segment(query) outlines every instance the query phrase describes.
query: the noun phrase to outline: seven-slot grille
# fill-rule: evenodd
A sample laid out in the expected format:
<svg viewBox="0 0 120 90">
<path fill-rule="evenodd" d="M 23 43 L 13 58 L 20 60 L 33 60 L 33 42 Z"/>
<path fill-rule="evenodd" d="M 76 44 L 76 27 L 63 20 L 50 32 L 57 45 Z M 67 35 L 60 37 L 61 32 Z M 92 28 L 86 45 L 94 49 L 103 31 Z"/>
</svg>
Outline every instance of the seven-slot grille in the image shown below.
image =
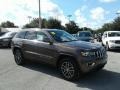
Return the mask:
<svg viewBox="0 0 120 90">
<path fill-rule="evenodd" d="M 101 48 L 103 49 L 100 49 L 96 51 L 95 52 L 95 57 L 100 58 L 104 57 L 104 56 L 106 53 L 105 49 Z"/>
</svg>

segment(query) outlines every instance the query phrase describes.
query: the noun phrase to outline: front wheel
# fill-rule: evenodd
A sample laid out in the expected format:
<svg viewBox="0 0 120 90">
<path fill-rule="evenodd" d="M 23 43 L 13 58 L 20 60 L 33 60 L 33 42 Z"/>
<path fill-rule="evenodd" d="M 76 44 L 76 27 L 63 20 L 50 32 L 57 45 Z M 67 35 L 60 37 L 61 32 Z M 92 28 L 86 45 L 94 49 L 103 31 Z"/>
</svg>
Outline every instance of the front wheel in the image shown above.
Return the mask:
<svg viewBox="0 0 120 90">
<path fill-rule="evenodd" d="M 60 72 L 64 79 L 65 78 L 67 80 L 71 80 L 69 81 L 79 79 L 80 75 L 80 72 L 78 66 L 76 62 L 70 58 L 65 58 L 61 60 L 59 64 L 59 70 Z"/>
<path fill-rule="evenodd" d="M 21 50 L 17 49 L 14 51 L 14 56 L 16 64 L 19 65 L 23 65 L 24 64 L 24 60 Z"/>
<path fill-rule="evenodd" d="M 110 44 L 106 43 L 106 50 L 110 51 L 108 50 L 110 50 L 109 45 Z"/>
<path fill-rule="evenodd" d="M 102 66 L 97 67 L 96 71 L 99 71 L 103 69 L 105 65 L 100 65 Z"/>
</svg>

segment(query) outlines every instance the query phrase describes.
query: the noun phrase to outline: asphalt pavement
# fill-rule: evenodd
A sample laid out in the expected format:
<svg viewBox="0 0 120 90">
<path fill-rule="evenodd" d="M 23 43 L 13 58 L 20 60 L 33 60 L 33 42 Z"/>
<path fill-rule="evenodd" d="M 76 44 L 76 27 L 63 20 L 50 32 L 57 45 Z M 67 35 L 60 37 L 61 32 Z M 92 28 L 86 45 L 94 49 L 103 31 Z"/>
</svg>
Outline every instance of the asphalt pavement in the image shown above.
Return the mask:
<svg viewBox="0 0 120 90">
<path fill-rule="evenodd" d="M 1 48 L 0 51 L 0 90 L 120 90 L 120 51 L 109 51 L 108 54 L 108 62 L 104 69 L 98 72 L 92 73 L 87 75 L 83 77 L 78 81 L 76 81 L 72 82 L 64 80 L 59 74 L 59 73 L 55 68 L 44 64 L 32 63 L 27 63 L 27 64 L 23 66 L 19 66 L 15 64 L 13 55 L 11 50 L 6 48 Z"/>
</svg>

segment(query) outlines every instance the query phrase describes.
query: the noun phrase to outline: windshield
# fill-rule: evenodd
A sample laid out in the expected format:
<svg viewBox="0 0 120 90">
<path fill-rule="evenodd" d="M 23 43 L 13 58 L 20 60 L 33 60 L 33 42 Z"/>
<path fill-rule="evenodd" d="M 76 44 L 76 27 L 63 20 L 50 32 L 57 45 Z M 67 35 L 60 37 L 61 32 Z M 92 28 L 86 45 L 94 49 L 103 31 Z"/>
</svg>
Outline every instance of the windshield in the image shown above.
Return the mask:
<svg viewBox="0 0 120 90">
<path fill-rule="evenodd" d="M 58 30 L 55 31 L 55 30 L 51 31 L 48 31 L 53 38 L 58 42 L 65 42 L 76 41 L 77 39 L 70 34 L 64 31 L 60 30 L 56 31 Z"/>
<path fill-rule="evenodd" d="M 120 32 L 109 32 L 108 35 L 110 37 L 120 37 Z"/>
<path fill-rule="evenodd" d="M 92 37 L 92 34 L 89 32 L 79 32 L 79 37 Z"/>
</svg>

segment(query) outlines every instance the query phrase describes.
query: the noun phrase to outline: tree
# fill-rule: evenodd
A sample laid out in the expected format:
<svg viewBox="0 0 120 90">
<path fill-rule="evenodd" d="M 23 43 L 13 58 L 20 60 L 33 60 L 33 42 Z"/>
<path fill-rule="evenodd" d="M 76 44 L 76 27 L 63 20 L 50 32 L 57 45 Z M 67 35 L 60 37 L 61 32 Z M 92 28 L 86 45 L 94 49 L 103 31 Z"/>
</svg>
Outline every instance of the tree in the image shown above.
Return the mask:
<svg viewBox="0 0 120 90">
<path fill-rule="evenodd" d="M 51 18 L 49 19 L 48 20 L 46 26 L 47 28 L 52 29 L 63 29 L 63 26 L 61 25 L 61 21 L 60 21 L 56 19 Z"/>
<path fill-rule="evenodd" d="M 114 31 L 112 30 L 116 31 L 120 31 L 120 17 L 118 17 L 114 19 L 114 21 L 109 23 L 105 23 L 102 27 L 103 28 L 98 29 L 97 32 L 98 33 L 102 33 L 106 31 Z"/>
<path fill-rule="evenodd" d="M 23 26 L 23 28 L 39 28 L 39 18 L 35 18 L 37 19 L 34 19 L 29 23 Z M 41 24 L 42 28 L 46 28 L 47 26 L 46 27 L 47 21 L 47 20 L 43 18 L 42 21 L 42 26 Z"/>
<path fill-rule="evenodd" d="M 12 22 L 8 21 L 4 22 L 2 22 L 0 26 L 4 28 L 15 28 L 19 26 L 17 26 Z"/>
<path fill-rule="evenodd" d="M 74 21 L 70 21 L 69 23 L 65 24 L 66 31 L 72 34 L 76 34 L 79 30 L 80 32 L 80 29 L 76 24 Z"/>
<path fill-rule="evenodd" d="M 120 17 L 118 17 L 114 20 L 113 25 L 113 30 L 119 30 L 120 32 Z"/>
<path fill-rule="evenodd" d="M 63 29 L 63 26 L 62 26 L 60 21 L 56 19 L 51 18 L 47 20 L 44 18 L 42 20 L 42 28 L 55 29 Z M 24 25 L 23 28 L 39 28 L 39 18 L 37 18 L 33 20 L 28 24 Z"/>
<path fill-rule="evenodd" d="M 105 23 L 102 27 L 102 28 L 97 31 L 100 33 L 102 33 L 106 31 L 110 31 L 113 30 L 113 24 L 111 23 Z"/>
<path fill-rule="evenodd" d="M 23 28 L 38 28 L 39 26 L 39 19 L 37 18 L 35 19 L 34 19 L 29 23 L 23 26 Z"/>
</svg>

